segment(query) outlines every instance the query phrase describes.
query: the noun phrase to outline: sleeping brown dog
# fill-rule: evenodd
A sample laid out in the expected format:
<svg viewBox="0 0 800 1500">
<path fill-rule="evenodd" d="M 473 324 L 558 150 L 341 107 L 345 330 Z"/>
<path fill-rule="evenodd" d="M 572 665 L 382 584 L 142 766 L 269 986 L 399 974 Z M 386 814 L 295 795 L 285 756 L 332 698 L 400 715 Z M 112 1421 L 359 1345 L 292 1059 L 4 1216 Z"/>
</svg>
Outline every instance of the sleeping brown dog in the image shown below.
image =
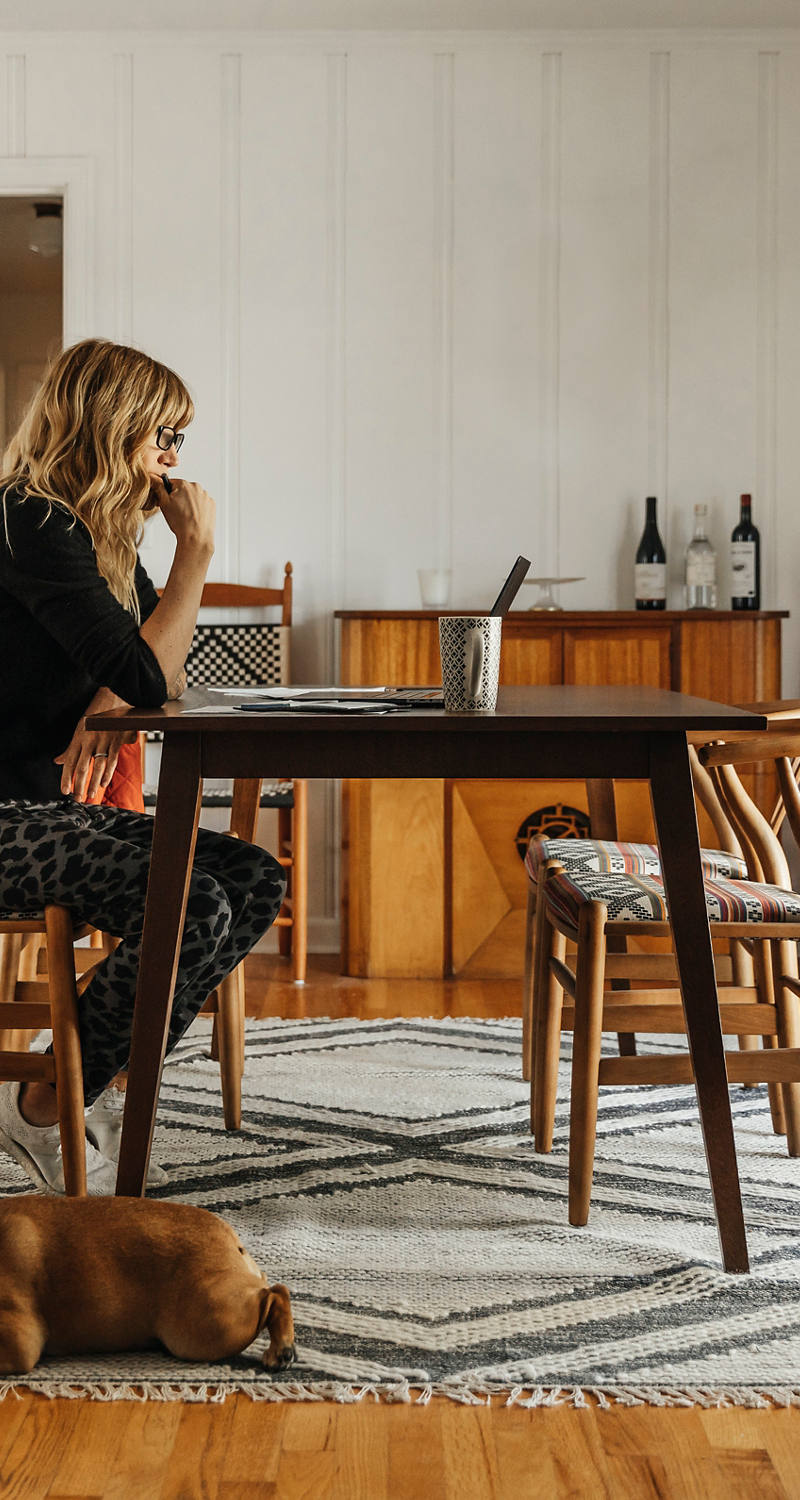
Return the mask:
<svg viewBox="0 0 800 1500">
<path fill-rule="evenodd" d="M 295 1359 L 293 1323 L 288 1289 L 280 1284 L 270 1286 L 229 1225 L 211 1213 L 189 1205 L 122 1197 L 65 1198 L 25 1195 L 0 1201 L 0 1375 L 31 1371 L 41 1355 L 143 1349 L 160 1343 L 179 1358 L 201 1362 L 222 1360 L 245 1349 L 266 1326 L 271 1338 L 262 1362 L 269 1371 L 285 1367 Z"/>
</svg>

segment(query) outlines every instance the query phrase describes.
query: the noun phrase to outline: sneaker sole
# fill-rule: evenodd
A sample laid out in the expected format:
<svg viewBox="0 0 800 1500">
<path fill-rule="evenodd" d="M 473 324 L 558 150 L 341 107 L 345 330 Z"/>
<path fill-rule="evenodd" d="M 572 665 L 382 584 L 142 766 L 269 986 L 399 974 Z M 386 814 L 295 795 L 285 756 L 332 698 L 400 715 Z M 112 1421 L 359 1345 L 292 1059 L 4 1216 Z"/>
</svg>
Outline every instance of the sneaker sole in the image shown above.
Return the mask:
<svg viewBox="0 0 800 1500">
<path fill-rule="evenodd" d="M 56 1196 L 66 1196 L 65 1192 L 49 1183 L 34 1159 L 23 1147 L 9 1136 L 0 1127 L 0 1145 L 26 1172 L 29 1177 L 47 1193 Z"/>
</svg>

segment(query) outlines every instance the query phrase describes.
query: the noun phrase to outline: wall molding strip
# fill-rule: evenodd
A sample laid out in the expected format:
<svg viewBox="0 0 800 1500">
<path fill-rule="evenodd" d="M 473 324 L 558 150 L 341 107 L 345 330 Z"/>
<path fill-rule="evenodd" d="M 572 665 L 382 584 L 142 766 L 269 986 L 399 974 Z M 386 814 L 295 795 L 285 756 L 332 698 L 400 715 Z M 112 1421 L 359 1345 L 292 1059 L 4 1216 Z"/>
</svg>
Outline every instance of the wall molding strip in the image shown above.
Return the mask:
<svg viewBox="0 0 800 1500">
<path fill-rule="evenodd" d="M 537 573 L 557 575 L 560 570 L 560 445 L 559 418 L 560 338 L 561 173 L 561 53 L 543 53 L 541 60 L 541 156 L 539 291 L 539 347 L 540 481 Z"/>
<path fill-rule="evenodd" d="M 669 350 L 670 164 L 670 54 L 658 51 L 650 56 L 649 216 L 649 264 L 648 281 L 649 303 L 648 400 L 648 494 L 656 495 L 659 502 L 662 535 L 668 535 L 669 472 L 668 463 L 669 424 Z"/>
<path fill-rule="evenodd" d="M 347 606 L 348 594 L 347 547 L 347 390 L 346 342 L 347 204 L 347 53 L 340 52 L 327 55 L 326 286 L 327 317 L 326 340 L 326 446 L 328 554 L 327 594 L 329 605 L 324 650 L 325 680 L 332 683 L 339 679 L 337 626 L 332 611 Z M 339 907 L 339 874 L 341 835 L 341 802 L 339 782 L 328 780 L 324 783 L 324 816 L 326 851 L 324 878 L 324 908 L 326 916 L 336 921 Z"/>
<path fill-rule="evenodd" d="M 224 518 L 221 575 L 226 582 L 241 582 L 240 488 L 241 304 L 241 55 L 227 53 L 220 58 L 221 110 L 220 191 L 220 311 L 222 488 L 221 507 Z"/>
<path fill-rule="evenodd" d="M 453 495 L 453 321 L 455 149 L 454 144 L 454 79 L 455 59 L 453 53 L 437 53 L 434 59 L 434 110 L 433 133 L 434 189 L 434 337 L 432 382 L 434 461 L 435 466 L 433 559 L 435 567 L 449 569 L 452 565 Z"/>
<path fill-rule="evenodd" d="M 757 319 L 755 519 L 766 545 L 762 547 L 762 608 L 777 608 L 777 498 L 778 258 L 778 54 L 763 52 L 758 56 L 758 130 L 756 216 L 757 240 Z"/>
<path fill-rule="evenodd" d="M 115 249 L 114 272 L 114 314 L 115 336 L 119 343 L 130 344 L 133 336 L 133 218 L 132 209 L 133 173 L 133 54 L 115 52 L 113 60 L 114 84 L 114 223 Z"/>
<path fill-rule="evenodd" d="M 327 419 L 327 451 L 329 594 L 334 608 L 346 607 L 348 590 L 346 536 L 347 424 L 346 358 L 346 311 L 347 127 L 347 54 L 339 53 L 327 57 L 327 145 L 326 280 L 327 314 L 326 359 Z M 326 666 L 331 673 L 336 669 L 335 636 L 332 623 L 329 632 Z"/>
<path fill-rule="evenodd" d="M 24 157 L 26 150 L 26 56 L 22 54 L 8 54 L 6 58 L 6 107 L 5 116 L 6 147 L 5 154 L 11 157 Z"/>
</svg>

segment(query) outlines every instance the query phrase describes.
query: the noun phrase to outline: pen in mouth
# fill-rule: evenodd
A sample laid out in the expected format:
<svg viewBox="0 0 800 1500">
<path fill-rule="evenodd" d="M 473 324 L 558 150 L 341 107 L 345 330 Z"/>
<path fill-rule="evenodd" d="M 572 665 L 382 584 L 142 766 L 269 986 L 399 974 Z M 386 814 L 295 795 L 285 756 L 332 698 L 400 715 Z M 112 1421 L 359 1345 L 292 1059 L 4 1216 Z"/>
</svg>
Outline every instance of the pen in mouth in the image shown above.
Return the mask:
<svg viewBox="0 0 800 1500">
<path fill-rule="evenodd" d="M 162 473 L 162 482 L 168 494 L 172 492 L 172 484 L 167 475 Z"/>
</svg>

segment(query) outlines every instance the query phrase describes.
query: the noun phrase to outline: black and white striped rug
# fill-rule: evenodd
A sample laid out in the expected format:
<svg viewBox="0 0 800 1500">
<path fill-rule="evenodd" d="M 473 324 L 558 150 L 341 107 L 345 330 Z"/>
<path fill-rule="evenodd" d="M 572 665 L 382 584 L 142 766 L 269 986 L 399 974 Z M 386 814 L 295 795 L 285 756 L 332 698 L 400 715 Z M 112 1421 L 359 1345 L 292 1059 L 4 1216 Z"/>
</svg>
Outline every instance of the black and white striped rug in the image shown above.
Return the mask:
<svg viewBox="0 0 800 1500">
<path fill-rule="evenodd" d="M 527 1128 L 528 1096 L 520 1075 L 520 1024 L 514 1020 L 249 1022 L 242 1131 L 227 1135 L 222 1124 L 217 1066 L 207 1057 L 208 1033 L 196 1029 L 176 1050 L 165 1071 L 154 1156 L 171 1174 L 159 1197 L 212 1208 L 230 1221 L 271 1278 L 286 1281 L 293 1292 L 299 1362 L 277 1383 L 256 1362 L 259 1345 L 225 1366 L 188 1366 L 161 1354 L 46 1361 L 19 1384 L 55 1394 L 208 1401 L 242 1389 L 256 1399 L 427 1399 L 436 1392 L 464 1401 L 507 1400 L 526 1405 L 572 1401 L 725 1404 L 800 1403 L 800 1162 L 787 1159 L 784 1140 L 772 1136 L 765 1090 L 732 1090 L 752 1268 L 749 1278 L 722 1272 L 692 1088 L 653 1088 L 603 1090 L 592 1212 L 586 1229 L 569 1228 L 566 1207 L 566 1074 L 553 1155 L 536 1156 Z M 13 1162 L 0 1156 L 0 1192 L 26 1191 L 29 1185 Z"/>
</svg>

